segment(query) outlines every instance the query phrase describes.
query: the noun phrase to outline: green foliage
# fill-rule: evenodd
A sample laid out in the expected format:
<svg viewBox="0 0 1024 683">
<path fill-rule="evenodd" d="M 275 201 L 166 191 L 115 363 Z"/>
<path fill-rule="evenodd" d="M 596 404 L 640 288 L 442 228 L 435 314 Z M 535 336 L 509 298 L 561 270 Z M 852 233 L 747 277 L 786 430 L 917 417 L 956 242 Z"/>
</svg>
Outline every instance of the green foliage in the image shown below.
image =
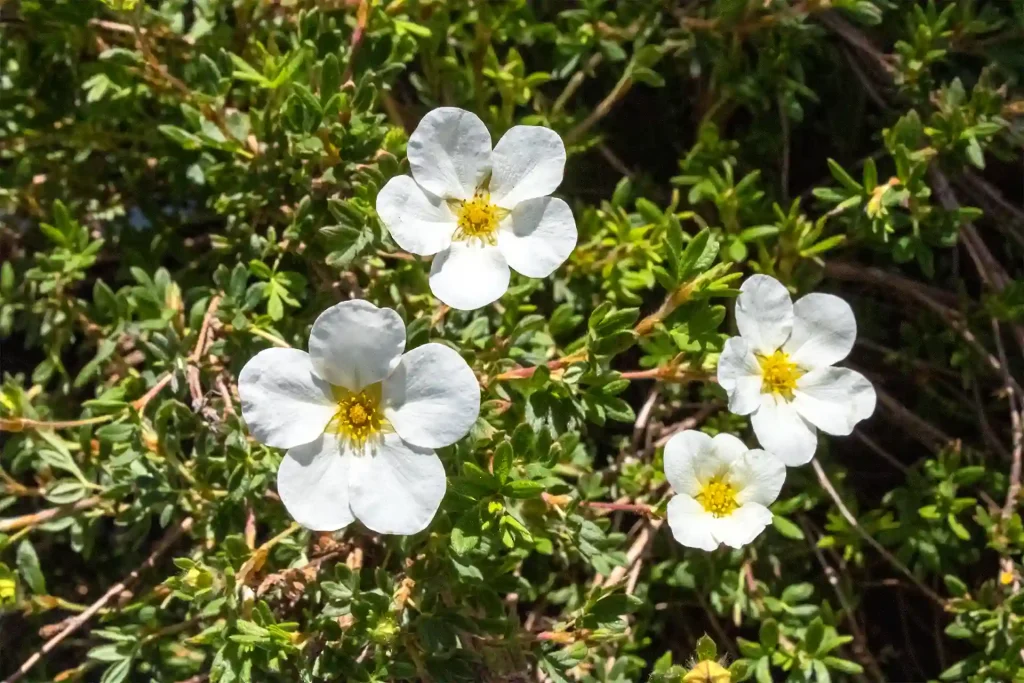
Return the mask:
<svg viewBox="0 0 1024 683">
<path fill-rule="evenodd" d="M 1018 2 L 890 2 L 885 0 L 518 1 L 13 0 L 3 5 L 0 142 L 0 676 L 10 676 L 53 636 L 76 629 L 27 672 L 27 681 L 512 681 L 690 682 L 723 670 L 733 682 L 883 680 L 1016 681 L 1024 677 L 1019 488 L 1024 225 L 1020 189 L 1024 11 Z M 252 440 L 240 416 L 237 375 L 247 360 L 269 346 L 304 348 L 312 322 L 326 306 L 359 297 L 396 310 L 408 326 L 408 348 L 435 340 L 459 350 L 481 381 L 482 413 L 467 438 L 441 450 L 448 492 L 428 530 L 411 537 L 378 536 L 358 524 L 329 535 L 294 526 L 275 491 L 281 452 Z M 796 293 L 840 293 L 856 310 L 860 339 L 849 361 L 880 388 L 879 408 L 851 437 L 822 437 L 815 466 L 791 469 L 771 526 L 747 547 L 703 553 L 676 544 L 663 521 L 670 494 L 660 450 L 669 435 L 686 427 L 737 434 L 753 447 L 748 418 L 729 413 L 715 374 L 740 280 L 752 272 L 771 273 Z M 515 124 L 546 125 L 564 138 L 570 158 L 559 193 L 572 205 L 580 236 L 572 257 L 548 279 L 515 275 L 500 302 L 475 312 L 448 310 L 430 295 L 428 260 L 398 251 L 373 208 L 385 182 L 408 169 L 405 146 L 419 118 L 436 106 L 459 106 L 479 114 L 496 139 Z M 70 621 L 100 599 L 100 608 L 79 626 Z"/>
</svg>

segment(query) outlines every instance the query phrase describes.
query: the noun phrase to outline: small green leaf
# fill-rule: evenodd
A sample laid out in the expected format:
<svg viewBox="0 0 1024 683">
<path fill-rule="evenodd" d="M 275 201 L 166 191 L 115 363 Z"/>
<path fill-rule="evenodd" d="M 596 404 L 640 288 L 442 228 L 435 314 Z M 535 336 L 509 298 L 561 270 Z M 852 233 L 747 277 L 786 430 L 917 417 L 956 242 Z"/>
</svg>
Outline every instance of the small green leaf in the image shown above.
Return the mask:
<svg viewBox="0 0 1024 683">
<path fill-rule="evenodd" d="M 33 592 L 40 595 L 47 594 L 45 579 L 40 567 L 39 559 L 34 547 L 30 541 L 24 539 L 17 548 L 16 561 L 18 569 L 24 581 Z"/>
<path fill-rule="evenodd" d="M 496 448 L 494 453 L 493 470 L 495 476 L 503 483 L 507 480 L 513 464 L 514 458 L 514 454 L 512 446 L 509 441 L 502 441 Z"/>
<path fill-rule="evenodd" d="M 698 639 L 696 646 L 696 656 L 699 661 L 703 661 L 708 660 L 712 661 L 717 660 L 717 644 L 706 633 Z"/>
<path fill-rule="evenodd" d="M 531 498 L 538 497 L 545 487 L 542 483 L 530 480 L 514 480 L 505 485 L 502 492 L 505 496 L 512 498 Z"/>
<path fill-rule="evenodd" d="M 789 519 L 781 515 L 775 514 L 772 519 L 772 525 L 780 534 L 787 538 L 794 540 L 804 540 L 805 536 L 801 528 Z"/>
</svg>

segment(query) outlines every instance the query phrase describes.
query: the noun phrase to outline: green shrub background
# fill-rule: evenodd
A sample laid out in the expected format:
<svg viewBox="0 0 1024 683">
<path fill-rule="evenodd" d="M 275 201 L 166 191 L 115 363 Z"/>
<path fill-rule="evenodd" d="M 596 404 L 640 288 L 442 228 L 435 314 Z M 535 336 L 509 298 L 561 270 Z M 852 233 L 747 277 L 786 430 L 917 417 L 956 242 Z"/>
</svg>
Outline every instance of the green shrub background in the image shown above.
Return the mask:
<svg viewBox="0 0 1024 683">
<path fill-rule="evenodd" d="M 678 681 L 696 658 L 719 658 L 737 681 L 1024 681 L 1019 495 L 1024 317 L 1021 145 L 1024 3 L 1016 1 L 788 0 L 380 1 L 350 0 L 8 0 L 0 3 L 0 563 L 0 675 L 30 681 L 648 681 Z M 438 339 L 459 348 L 484 386 L 482 415 L 469 437 L 443 451 L 449 492 L 429 530 L 413 537 L 378 537 L 357 524 L 333 536 L 296 529 L 274 492 L 280 453 L 247 438 L 234 385 L 244 362 L 270 344 L 304 347 L 311 322 L 326 306 L 356 296 L 397 309 L 409 326 L 409 346 Z M 797 292 L 835 292 L 853 304 L 861 332 L 850 360 L 879 390 L 877 413 L 848 438 L 822 437 L 815 466 L 791 469 L 771 526 L 750 547 L 706 553 L 680 547 L 661 522 L 667 494 L 659 447 L 671 432 L 694 427 L 752 438 L 746 418 L 730 415 L 713 377 L 738 282 L 753 271 L 771 273 Z M 460 106 L 481 115 L 495 139 L 517 122 L 550 126 L 564 137 L 570 156 L 560 193 L 574 209 L 581 239 L 569 261 L 545 281 L 519 277 L 499 303 L 469 314 L 445 309 L 429 293 L 427 260 L 398 252 L 374 212 L 375 195 L 389 177 L 406 171 L 405 143 L 422 114 L 440 105 Z M 98 613 L 81 615 L 113 588 Z"/>
</svg>

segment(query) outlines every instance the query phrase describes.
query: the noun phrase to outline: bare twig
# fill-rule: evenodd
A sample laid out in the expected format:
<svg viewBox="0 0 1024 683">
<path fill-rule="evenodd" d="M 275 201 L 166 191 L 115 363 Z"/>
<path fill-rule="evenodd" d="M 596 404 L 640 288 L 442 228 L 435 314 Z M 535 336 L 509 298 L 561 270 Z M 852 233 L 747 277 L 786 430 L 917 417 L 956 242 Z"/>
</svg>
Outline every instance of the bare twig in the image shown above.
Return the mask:
<svg viewBox="0 0 1024 683">
<path fill-rule="evenodd" d="M 103 499 L 99 496 L 92 496 L 68 505 L 51 508 L 38 512 L 17 517 L 0 520 L 0 532 L 5 533 L 25 528 L 30 528 L 49 521 L 62 518 L 80 511 L 89 509 L 99 504 Z"/>
</svg>

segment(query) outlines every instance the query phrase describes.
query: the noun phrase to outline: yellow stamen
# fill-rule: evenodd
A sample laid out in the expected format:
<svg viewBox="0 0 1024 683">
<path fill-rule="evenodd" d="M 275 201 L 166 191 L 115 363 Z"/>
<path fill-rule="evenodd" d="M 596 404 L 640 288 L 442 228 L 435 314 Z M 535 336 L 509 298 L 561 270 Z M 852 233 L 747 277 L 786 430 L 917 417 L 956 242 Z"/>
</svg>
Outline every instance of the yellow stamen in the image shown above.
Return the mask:
<svg viewBox="0 0 1024 683">
<path fill-rule="evenodd" d="M 328 426 L 327 430 L 335 433 L 352 444 L 358 450 L 363 448 L 372 438 L 389 429 L 390 425 L 384 417 L 380 408 L 381 390 L 379 383 L 365 388 L 360 392 L 354 393 L 335 386 L 335 393 L 338 409 Z"/>
<path fill-rule="evenodd" d="M 777 350 L 771 356 L 756 356 L 761 367 L 763 380 L 762 389 L 765 393 L 773 393 L 788 399 L 792 398 L 798 379 L 803 375 L 803 371 L 794 363 L 790 361 L 789 356 L 781 350 Z"/>
<path fill-rule="evenodd" d="M 489 193 L 485 191 L 478 191 L 471 199 L 456 203 L 456 208 L 458 227 L 453 238 L 457 240 L 468 240 L 477 239 L 492 244 L 496 243 L 496 232 L 500 221 L 508 212 L 491 203 Z"/>
<path fill-rule="evenodd" d="M 736 490 L 731 484 L 715 476 L 704 484 L 696 499 L 706 510 L 716 517 L 728 516 L 737 509 Z"/>
</svg>

